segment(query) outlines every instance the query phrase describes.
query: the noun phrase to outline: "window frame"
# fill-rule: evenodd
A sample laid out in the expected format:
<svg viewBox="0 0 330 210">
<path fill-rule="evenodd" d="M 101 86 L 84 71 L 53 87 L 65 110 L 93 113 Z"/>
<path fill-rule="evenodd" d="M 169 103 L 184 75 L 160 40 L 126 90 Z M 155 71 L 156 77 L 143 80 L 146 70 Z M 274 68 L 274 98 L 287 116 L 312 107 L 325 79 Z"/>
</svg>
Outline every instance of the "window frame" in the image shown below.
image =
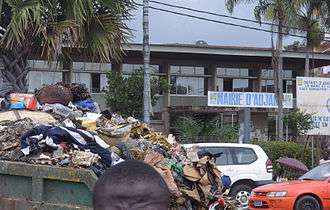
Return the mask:
<svg viewBox="0 0 330 210">
<path fill-rule="evenodd" d="M 232 147 L 228 147 L 216 146 L 201 146 L 198 148 L 202 149 L 206 149 L 205 150 L 212 148 L 210 149 L 222 149 L 226 150 L 224 149 L 228 150 L 228 154 L 229 154 L 232 160 L 232 164 L 229 164 L 228 157 L 227 158 L 227 164 L 223 165 L 217 164 L 217 161 L 215 161 L 215 164 L 218 166 L 225 166 L 236 165 L 235 162 L 235 160 L 233 154 L 231 150 Z"/>
<path fill-rule="evenodd" d="M 235 156 L 233 156 L 233 161 L 235 165 L 249 165 L 256 162 L 257 161 L 259 157 L 258 156 L 254 150 L 254 149 L 246 147 L 231 147 L 231 154 Z M 245 163 L 239 163 L 237 158 L 235 149 L 244 149 L 251 150 L 253 153 L 255 157 L 255 160 Z"/>
</svg>

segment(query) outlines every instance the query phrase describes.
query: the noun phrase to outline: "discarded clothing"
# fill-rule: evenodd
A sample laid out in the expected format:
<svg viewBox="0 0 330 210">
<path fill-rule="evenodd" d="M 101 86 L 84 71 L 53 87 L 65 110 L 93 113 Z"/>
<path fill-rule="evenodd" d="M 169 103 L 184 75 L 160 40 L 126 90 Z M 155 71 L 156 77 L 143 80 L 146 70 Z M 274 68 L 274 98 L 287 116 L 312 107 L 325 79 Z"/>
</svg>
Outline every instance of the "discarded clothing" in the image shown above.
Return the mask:
<svg viewBox="0 0 330 210">
<path fill-rule="evenodd" d="M 65 142 L 71 144 L 75 148 L 83 151 L 88 150 L 95 154 L 98 154 L 105 163 L 109 166 L 111 166 L 111 152 L 97 143 L 94 136 L 88 132 L 83 130 L 67 127 L 56 127 L 41 125 L 33 128 L 26 132 L 21 138 L 21 151 L 26 155 L 33 153 L 40 152 L 45 146 L 54 150 L 58 148 L 60 143 Z"/>
</svg>

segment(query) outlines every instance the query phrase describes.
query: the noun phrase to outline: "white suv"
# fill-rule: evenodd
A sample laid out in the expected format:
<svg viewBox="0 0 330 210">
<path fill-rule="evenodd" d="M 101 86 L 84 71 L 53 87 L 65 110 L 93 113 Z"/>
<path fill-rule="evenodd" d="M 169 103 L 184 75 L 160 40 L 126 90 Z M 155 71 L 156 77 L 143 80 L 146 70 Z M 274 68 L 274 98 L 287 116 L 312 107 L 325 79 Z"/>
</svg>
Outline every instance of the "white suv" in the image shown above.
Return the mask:
<svg viewBox="0 0 330 210">
<path fill-rule="evenodd" d="M 190 144 L 182 145 L 186 148 L 194 146 L 198 146 L 199 150 L 207 151 L 213 154 L 222 153 L 220 157 L 216 158 L 216 164 L 219 170 L 225 175 L 229 176 L 232 182 L 231 189 L 230 187 L 229 195 L 234 198 L 240 203 L 240 207 L 244 209 L 248 209 L 248 198 L 253 188 L 263 185 L 268 184 L 272 182 L 272 174 L 273 170 L 271 161 L 261 147 L 257 145 L 247 144 L 221 143 L 199 143 L 197 144 Z"/>
</svg>

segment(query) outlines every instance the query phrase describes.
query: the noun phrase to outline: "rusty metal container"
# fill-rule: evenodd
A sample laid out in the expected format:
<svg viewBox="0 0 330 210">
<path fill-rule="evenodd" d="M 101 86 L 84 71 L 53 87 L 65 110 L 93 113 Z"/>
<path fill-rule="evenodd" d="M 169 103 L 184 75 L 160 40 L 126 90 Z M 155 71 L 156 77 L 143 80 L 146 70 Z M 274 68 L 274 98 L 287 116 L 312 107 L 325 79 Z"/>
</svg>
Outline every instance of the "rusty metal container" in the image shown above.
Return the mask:
<svg viewBox="0 0 330 210">
<path fill-rule="evenodd" d="M 97 181 L 97 177 L 92 171 L 83 169 L 78 169 L 59 167 L 40 165 L 34 165 L 18 162 L 0 161 L 0 210 L 66 210 L 81 209 L 92 210 L 92 194 L 94 185 Z"/>
</svg>

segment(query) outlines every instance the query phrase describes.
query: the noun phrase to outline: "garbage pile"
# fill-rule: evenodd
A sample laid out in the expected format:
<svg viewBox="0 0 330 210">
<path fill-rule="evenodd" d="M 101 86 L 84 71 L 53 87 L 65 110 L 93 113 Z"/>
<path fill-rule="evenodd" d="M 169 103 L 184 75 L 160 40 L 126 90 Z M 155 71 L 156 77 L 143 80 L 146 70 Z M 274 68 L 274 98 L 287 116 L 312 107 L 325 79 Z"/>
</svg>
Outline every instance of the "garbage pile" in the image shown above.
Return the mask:
<svg viewBox="0 0 330 210">
<path fill-rule="evenodd" d="M 213 156 L 197 154 L 197 151 L 188 151 L 175 141 L 174 137 L 170 135 L 166 137 L 160 133 L 155 132 L 147 125 L 131 117 L 125 119 L 119 115 L 108 111 L 100 112 L 97 104 L 91 100 L 89 92 L 80 85 L 70 86 L 59 84 L 42 87 L 36 95 L 22 96 L 18 94 L 10 94 L 17 98 L 6 106 L 13 109 L 16 115 L 22 116 L 26 109 L 35 110 L 33 113 L 43 115 L 46 111 L 55 118 L 47 123 L 25 118 L 14 119 L 0 122 L 0 159 L 5 160 L 25 162 L 31 164 L 41 164 L 65 167 L 82 168 L 93 170 L 97 176 L 102 175 L 106 169 L 123 161 L 133 159 L 144 161 L 152 166 L 161 174 L 168 186 L 173 196 L 171 207 L 175 209 L 236 209 L 234 203 L 223 196 L 222 191 L 221 174 L 214 164 Z M 19 102 L 19 106 L 12 105 Z M 21 107 L 19 112 L 17 107 Z"/>
</svg>

